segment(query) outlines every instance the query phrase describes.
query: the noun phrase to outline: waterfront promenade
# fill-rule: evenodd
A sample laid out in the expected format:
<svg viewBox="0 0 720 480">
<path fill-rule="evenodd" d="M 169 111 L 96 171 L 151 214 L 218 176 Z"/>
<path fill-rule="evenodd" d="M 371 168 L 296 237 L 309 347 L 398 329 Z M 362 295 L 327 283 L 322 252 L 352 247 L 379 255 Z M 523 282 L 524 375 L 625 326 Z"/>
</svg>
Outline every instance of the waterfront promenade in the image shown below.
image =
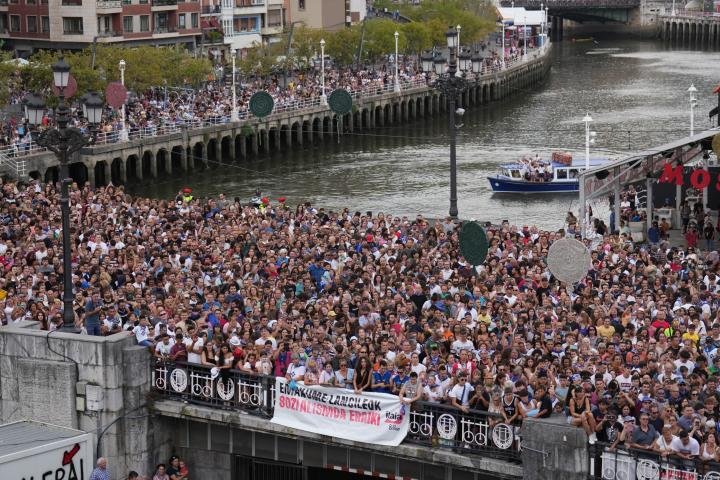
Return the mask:
<svg viewBox="0 0 720 480">
<path fill-rule="evenodd" d="M 440 93 L 427 86 L 426 80 L 421 77 L 401 84 L 401 93 L 394 92 L 392 85 L 352 91 L 354 104 L 352 112 L 339 118 L 316 98 L 278 108 L 269 116 L 262 119 L 247 117 L 235 123 L 226 116 L 192 122 L 181 122 L 130 131 L 128 142 L 119 141 L 116 133 L 98 135 L 95 145 L 83 149 L 71 160 L 71 170 L 78 181 L 88 181 L 93 185 L 120 184 L 176 174 L 222 161 L 234 162 L 248 157 L 333 139 L 340 130 L 350 132 L 406 122 L 425 116 L 433 116 L 445 111 L 446 100 Z M 525 59 L 521 55 L 510 58 L 504 68 L 488 67 L 479 75 L 468 75 L 469 87 L 459 99 L 459 106 L 469 107 L 505 98 L 513 93 L 543 80 L 549 69 L 549 45 L 543 48 L 529 50 Z M 58 179 L 58 163 L 54 156 L 30 142 L 16 148 L 0 151 L 0 165 L 12 174 L 50 180 Z"/>
</svg>

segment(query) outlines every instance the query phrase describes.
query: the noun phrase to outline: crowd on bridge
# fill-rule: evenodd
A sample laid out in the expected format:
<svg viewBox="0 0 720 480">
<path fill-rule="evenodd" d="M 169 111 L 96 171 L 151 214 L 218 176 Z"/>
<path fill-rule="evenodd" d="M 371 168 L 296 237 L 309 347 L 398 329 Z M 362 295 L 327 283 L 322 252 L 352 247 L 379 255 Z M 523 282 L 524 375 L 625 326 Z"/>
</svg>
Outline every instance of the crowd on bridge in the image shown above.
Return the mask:
<svg viewBox="0 0 720 480">
<path fill-rule="evenodd" d="M 171 199 L 133 198 L 116 185 L 95 189 L 72 185 L 74 312 L 78 327 L 91 336 L 128 331 L 161 361 L 185 361 L 226 375 L 236 369 L 246 374 L 286 376 L 291 381 L 397 394 L 405 401 L 445 404 L 462 412 L 487 411 L 492 421 L 518 425 L 526 417 L 566 416 L 568 422 L 586 430 L 590 442 L 709 460 L 718 460 L 720 341 L 719 253 L 671 246 L 666 242 L 635 244 L 627 234 L 597 234 L 592 244 L 592 268 L 576 286 L 560 283 L 548 271 L 545 259 L 552 242 L 569 234 L 567 230 L 546 231 L 530 226 L 488 225 L 489 253 L 485 264 L 474 270 L 459 254 L 457 223 L 449 219 L 435 221 L 383 212 L 332 211 L 303 202 L 291 208 L 284 199 L 263 198 L 256 206 L 230 197 L 194 198 L 189 188 Z M 0 284 L 4 325 L 32 319 L 51 331 L 62 323 L 60 215 L 58 186 L 33 182 L 26 184 L 4 183 L 0 205 L 0 261 L 4 269 Z M 635 215 L 635 198 L 622 215 Z"/>
</svg>

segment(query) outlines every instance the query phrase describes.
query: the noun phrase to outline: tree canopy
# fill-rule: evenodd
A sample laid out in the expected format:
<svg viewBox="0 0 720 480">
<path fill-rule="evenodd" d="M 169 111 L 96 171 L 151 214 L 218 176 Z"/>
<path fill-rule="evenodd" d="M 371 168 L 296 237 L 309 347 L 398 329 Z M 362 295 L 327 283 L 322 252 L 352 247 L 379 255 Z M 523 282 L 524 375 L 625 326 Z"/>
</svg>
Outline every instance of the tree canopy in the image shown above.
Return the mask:
<svg viewBox="0 0 720 480">
<path fill-rule="evenodd" d="M 125 77 L 125 84 L 129 90 L 141 92 L 151 87 L 164 85 L 196 87 L 207 80 L 212 71 L 212 64 L 206 59 L 193 57 L 186 52 L 172 48 L 145 46 L 130 48 L 111 45 L 97 45 L 93 69 L 93 56 L 91 48 L 75 52 L 63 52 L 66 61 L 71 67 L 71 73 L 78 83 L 78 96 L 92 90 L 103 92 L 108 84 L 120 80 L 119 62 L 122 58 L 126 62 Z M 60 56 L 61 52 L 44 50 L 38 52 L 31 57 L 28 65 L 20 67 L 10 64 L 14 70 L 19 69 L 25 88 L 31 91 L 47 93 L 52 82 L 52 65 Z M 4 57 L 0 55 L 0 78 L 8 67 L 3 61 Z M 7 99 L 0 88 L 0 103 L 4 104 Z"/>
</svg>

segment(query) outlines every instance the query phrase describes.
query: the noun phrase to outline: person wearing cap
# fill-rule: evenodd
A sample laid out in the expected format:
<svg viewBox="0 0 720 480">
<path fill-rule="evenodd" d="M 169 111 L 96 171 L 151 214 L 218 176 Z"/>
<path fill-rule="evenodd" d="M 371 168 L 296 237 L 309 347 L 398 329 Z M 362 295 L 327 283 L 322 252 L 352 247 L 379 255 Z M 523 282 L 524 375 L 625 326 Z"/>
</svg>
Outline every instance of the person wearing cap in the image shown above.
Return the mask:
<svg viewBox="0 0 720 480">
<path fill-rule="evenodd" d="M 466 413 L 469 411 L 469 406 L 471 395 L 474 391 L 474 387 L 468 383 L 468 372 L 460 371 L 457 376 L 457 382 L 448 393 L 448 398 L 452 406 L 461 410 Z"/>
</svg>

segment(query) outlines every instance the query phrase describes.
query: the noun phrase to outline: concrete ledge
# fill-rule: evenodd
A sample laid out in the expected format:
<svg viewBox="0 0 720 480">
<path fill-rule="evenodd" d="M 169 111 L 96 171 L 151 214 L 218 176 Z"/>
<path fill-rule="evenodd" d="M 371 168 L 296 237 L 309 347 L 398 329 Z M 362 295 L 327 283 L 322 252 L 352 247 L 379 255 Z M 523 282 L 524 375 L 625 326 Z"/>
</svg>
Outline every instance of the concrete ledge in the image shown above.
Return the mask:
<svg viewBox="0 0 720 480">
<path fill-rule="evenodd" d="M 232 426 L 240 429 L 275 434 L 288 437 L 305 439 L 318 442 L 339 444 L 345 446 L 386 455 L 390 454 L 410 460 L 426 462 L 441 465 L 450 465 L 455 467 L 485 472 L 489 474 L 496 473 L 500 474 L 504 477 L 511 476 L 519 478 L 523 476 L 523 466 L 501 460 L 473 455 L 465 455 L 439 448 L 435 449 L 409 444 L 403 444 L 397 447 L 389 447 L 379 446 L 300 431 L 271 423 L 268 419 L 214 408 L 188 404 L 172 400 L 162 400 L 156 402 L 152 408 L 161 415 L 174 418 L 200 421 Z"/>
</svg>

